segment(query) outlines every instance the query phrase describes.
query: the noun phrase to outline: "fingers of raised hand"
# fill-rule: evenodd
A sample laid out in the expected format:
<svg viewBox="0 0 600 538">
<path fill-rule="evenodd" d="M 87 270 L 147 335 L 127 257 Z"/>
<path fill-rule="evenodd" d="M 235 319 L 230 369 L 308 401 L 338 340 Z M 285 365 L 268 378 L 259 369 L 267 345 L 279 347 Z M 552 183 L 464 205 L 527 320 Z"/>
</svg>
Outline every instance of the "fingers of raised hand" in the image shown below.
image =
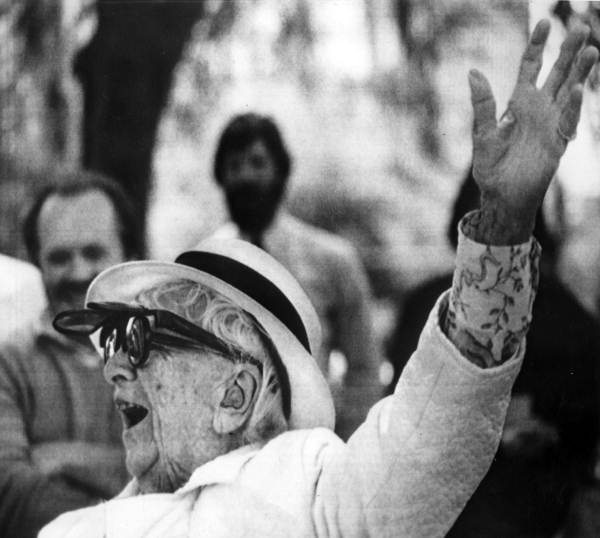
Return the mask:
<svg viewBox="0 0 600 538">
<path fill-rule="evenodd" d="M 584 42 L 589 34 L 589 29 L 583 26 L 579 26 L 570 31 L 561 46 L 559 56 L 553 66 L 543 86 L 543 90 L 554 99 L 566 83 L 567 94 L 570 86 L 574 83 L 572 73 L 578 69 L 579 63 L 574 61 Z"/>
<path fill-rule="evenodd" d="M 473 68 L 469 73 L 469 82 L 471 93 L 471 99 L 474 115 L 474 133 L 478 135 L 483 135 L 496 127 L 496 104 L 491 87 L 485 76 Z"/>
<path fill-rule="evenodd" d="M 576 84 L 571 89 L 568 96 L 568 100 L 566 105 L 562 111 L 559 120 L 557 133 L 565 145 L 573 137 L 574 137 L 579 119 L 582 100 L 583 88 L 581 84 Z"/>
<path fill-rule="evenodd" d="M 522 57 L 518 76 L 517 85 L 528 84 L 535 85 L 542 63 L 542 55 L 545 44 L 549 34 L 550 24 L 548 20 L 541 20 L 534 29 L 528 44 Z"/>
<path fill-rule="evenodd" d="M 568 78 L 561 87 L 556 96 L 556 100 L 561 106 L 570 100 L 570 94 L 573 87 L 575 85 L 584 83 L 592 68 L 598 58 L 598 51 L 593 47 L 587 47 L 579 54 L 575 64 L 571 69 Z"/>
</svg>

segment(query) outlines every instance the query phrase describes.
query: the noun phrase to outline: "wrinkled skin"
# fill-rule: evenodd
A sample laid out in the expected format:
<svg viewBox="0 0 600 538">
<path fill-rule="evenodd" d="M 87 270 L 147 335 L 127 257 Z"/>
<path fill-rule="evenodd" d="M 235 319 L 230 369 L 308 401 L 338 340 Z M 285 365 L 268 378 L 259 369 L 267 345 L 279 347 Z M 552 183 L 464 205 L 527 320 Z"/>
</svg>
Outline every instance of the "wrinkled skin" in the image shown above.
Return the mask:
<svg viewBox="0 0 600 538">
<path fill-rule="evenodd" d="M 526 241 L 532 232 L 536 214 L 567 145 L 567 138 L 575 134 L 580 113 L 582 97 L 582 85 L 598 57 L 598 52 L 592 47 L 582 48 L 590 31 L 582 27 L 571 30 L 562 45 L 560 54 L 547 79 L 539 89 L 536 84 L 542 63 L 542 54 L 550 29 L 549 21 L 543 20 L 536 25 L 522 59 L 517 82 L 507 109 L 498 122 L 496 118 L 496 104 L 488 81 L 479 71 L 471 70 L 469 78 L 474 116 L 473 143 L 473 173 L 480 190 L 482 203 L 479 222 L 474 226 L 474 239 L 490 244 L 508 244 Z"/>
<path fill-rule="evenodd" d="M 215 410 L 220 403 L 222 394 L 219 390 L 230 373 L 230 362 L 207 351 L 195 349 L 178 350 L 152 350 L 147 364 L 141 369 L 133 369 L 123 351 L 118 352 L 106 363 L 104 376 L 115 388 L 114 396 L 117 403 L 123 401 L 148 408 L 148 414 L 138 423 L 131 428 L 122 412 L 124 424 L 123 440 L 127 454 L 126 458 L 128 471 L 137 479 L 141 492 L 172 492 L 184 484 L 194 469 L 230 449 L 226 441 L 213 430 L 212 423 Z"/>
</svg>

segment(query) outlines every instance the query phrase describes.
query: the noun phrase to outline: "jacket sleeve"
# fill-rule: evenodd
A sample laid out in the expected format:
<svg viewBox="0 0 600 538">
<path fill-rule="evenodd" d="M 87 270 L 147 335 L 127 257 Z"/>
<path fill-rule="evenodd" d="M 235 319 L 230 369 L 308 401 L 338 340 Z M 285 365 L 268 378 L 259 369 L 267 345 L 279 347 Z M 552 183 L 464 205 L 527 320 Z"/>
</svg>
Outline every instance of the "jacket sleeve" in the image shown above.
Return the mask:
<svg viewBox="0 0 600 538">
<path fill-rule="evenodd" d="M 372 408 L 365 422 L 350 439 L 344 451 L 322 455 L 322 471 L 317 487 L 313 516 L 320 535 L 327 536 L 334 520 L 340 527 L 340 536 L 441 537 L 445 535 L 488 469 L 498 445 L 512 385 L 520 367 L 523 351 L 501 366 L 490 369 L 481 369 L 464 358 L 441 331 L 437 318 L 444 297 L 436 306 L 422 334 L 418 347 L 406 367 L 393 395 L 384 399 Z"/>
<path fill-rule="evenodd" d="M 512 386 L 521 365 L 537 278 L 537 248 L 534 242 L 514 247 L 489 247 L 466 241 L 466 249 L 459 249 L 453 288 L 439 299 L 429 317 L 416 350 L 406 366 L 393 394 L 375 405 L 364 423 L 350 439 L 344 450 L 321 453 L 321 473 L 318 481 L 314 513 L 315 525 L 320 531 L 332 528 L 332 520 L 341 527 L 341 536 L 372 536 L 439 537 L 444 536 L 487 471 L 498 446 Z M 498 310 L 498 301 L 511 307 Z M 490 316 L 499 321 L 495 326 L 487 320 Z M 508 289 L 512 294 L 510 302 L 506 300 Z"/>
<path fill-rule="evenodd" d="M 30 458 L 31 446 L 29 442 L 25 417 L 33 404 L 27 384 L 22 361 L 26 359 L 15 350 L 5 348 L 0 355 L 0 446 L 0 536 L 17 536 L 21 538 L 35 537 L 42 526 L 63 512 L 93 503 L 96 498 L 76 485 L 59 476 L 45 476 L 35 467 Z"/>
</svg>

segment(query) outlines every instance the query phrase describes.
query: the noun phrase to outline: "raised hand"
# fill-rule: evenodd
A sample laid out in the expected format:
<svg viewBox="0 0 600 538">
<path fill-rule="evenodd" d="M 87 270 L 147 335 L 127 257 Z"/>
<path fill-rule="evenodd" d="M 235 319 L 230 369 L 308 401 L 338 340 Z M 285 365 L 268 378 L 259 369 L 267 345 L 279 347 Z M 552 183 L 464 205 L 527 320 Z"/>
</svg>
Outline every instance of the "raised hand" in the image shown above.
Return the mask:
<svg viewBox="0 0 600 538">
<path fill-rule="evenodd" d="M 517 82 L 507 108 L 499 122 L 496 118 L 496 104 L 488 80 L 479 72 L 473 69 L 469 75 L 474 116 L 473 139 L 473 173 L 481 192 L 481 208 L 479 213 L 469 221 L 470 236 L 479 242 L 498 245 L 526 242 L 532 232 L 536 214 L 569 140 L 575 136 L 582 100 L 582 85 L 598 57 L 598 52 L 593 46 L 581 50 L 589 32 L 587 28 L 582 27 L 571 30 L 563 42 L 559 56 L 543 86 L 538 88 L 536 83 L 542 64 L 542 53 L 551 27 L 546 19 L 536 25 L 522 58 Z"/>
</svg>

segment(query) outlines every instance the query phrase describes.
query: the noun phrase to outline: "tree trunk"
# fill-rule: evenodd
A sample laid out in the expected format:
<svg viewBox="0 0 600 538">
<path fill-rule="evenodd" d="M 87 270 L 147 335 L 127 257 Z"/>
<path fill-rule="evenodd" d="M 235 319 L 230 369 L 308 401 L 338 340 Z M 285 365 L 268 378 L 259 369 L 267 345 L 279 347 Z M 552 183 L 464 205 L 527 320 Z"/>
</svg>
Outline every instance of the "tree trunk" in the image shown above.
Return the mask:
<svg viewBox="0 0 600 538">
<path fill-rule="evenodd" d="M 140 222 L 144 225 L 150 182 L 152 157 L 159 120 L 169 94 L 173 72 L 195 23 L 203 14 L 204 1 L 150 0 L 142 2 L 116 2 L 108 0 L 97 0 L 98 24 L 95 36 L 79 54 L 75 62 L 75 72 L 82 84 L 84 95 L 82 165 L 100 171 L 119 181 L 131 196 L 139 212 Z"/>
</svg>

